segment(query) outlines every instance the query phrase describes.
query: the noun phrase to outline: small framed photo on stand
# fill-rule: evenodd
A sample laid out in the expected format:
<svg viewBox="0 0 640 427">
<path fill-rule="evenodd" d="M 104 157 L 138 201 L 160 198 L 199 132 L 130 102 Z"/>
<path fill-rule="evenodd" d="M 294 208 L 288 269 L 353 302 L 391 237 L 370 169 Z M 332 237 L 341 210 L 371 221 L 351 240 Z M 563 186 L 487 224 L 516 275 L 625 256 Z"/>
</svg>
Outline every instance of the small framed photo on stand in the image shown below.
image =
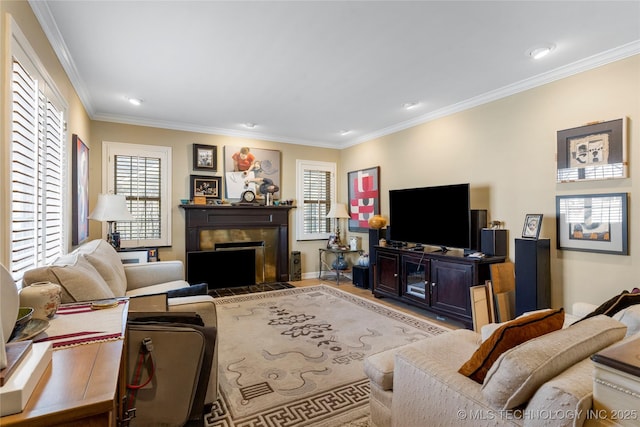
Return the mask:
<svg viewBox="0 0 640 427">
<path fill-rule="evenodd" d="M 532 239 L 538 239 L 541 228 L 543 215 L 541 214 L 528 214 L 525 216 L 525 220 L 522 233 L 522 237 Z"/>
</svg>

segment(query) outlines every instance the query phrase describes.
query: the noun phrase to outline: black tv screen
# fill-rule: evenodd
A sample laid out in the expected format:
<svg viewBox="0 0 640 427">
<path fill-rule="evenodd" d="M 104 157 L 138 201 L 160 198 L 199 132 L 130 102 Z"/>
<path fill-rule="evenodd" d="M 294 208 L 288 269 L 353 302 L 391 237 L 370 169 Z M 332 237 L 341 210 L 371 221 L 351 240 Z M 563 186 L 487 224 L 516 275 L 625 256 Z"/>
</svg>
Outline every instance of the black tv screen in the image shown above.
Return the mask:
<svg viewBox="0 0 640 427">
<path fill-rule="evenodd" d="M 250 286 L 256 284 L 255 249 L 237 249 L 235 250 L 193 251 L 187 253 L 187 261 L 186 265 L 187 273 L 187 281 L 192 285 L 203 283 L 207 283 L 209 289 L 243 286 Z"/>
<path fill-rule="evenodd" d="M 393 242 L 413 243 L 427 245 L 439 246 L 444 249 L 455 248 L 468 249 L 471 244 L 470 184 L 460 184 L 393 190 L 389 191 L 390 216 L 389 221 L 389 239 Z"/>
</svg>

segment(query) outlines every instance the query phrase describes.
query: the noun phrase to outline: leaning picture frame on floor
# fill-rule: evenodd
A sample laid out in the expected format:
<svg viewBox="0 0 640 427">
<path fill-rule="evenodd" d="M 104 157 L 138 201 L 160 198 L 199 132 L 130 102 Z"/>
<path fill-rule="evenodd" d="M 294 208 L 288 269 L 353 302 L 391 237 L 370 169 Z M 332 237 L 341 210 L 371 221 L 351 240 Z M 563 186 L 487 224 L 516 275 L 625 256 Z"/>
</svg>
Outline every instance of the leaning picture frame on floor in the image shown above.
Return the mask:
<svg viewBox="0 0 640 427">
<path fill-rule="evenodd" d="M 628 255 L 628 193 L 605 193 L 601 194 L 569 195 L 556 196 L 556 209 L 557 249 L 623 255 Z"/>
<path fill-rule="evenodd" d="M 557 136 L 557 182 L 561 183 L 579 181 L 624 178 L 628 177 L 627 134 L 627 117 L 619 119 L 592 123 L 586 125 L 558 131 Z"/>
<path fill-rule="evenodd" d="M 348 220 L 348 230 L 352 232 L 367 232 L 369 228 L 368 221 L 372 216 L 380 213 L 380 166 L 348 172 L 348 195 L 349 205 L 348 209 L 350 218 Z"/>
</svg>

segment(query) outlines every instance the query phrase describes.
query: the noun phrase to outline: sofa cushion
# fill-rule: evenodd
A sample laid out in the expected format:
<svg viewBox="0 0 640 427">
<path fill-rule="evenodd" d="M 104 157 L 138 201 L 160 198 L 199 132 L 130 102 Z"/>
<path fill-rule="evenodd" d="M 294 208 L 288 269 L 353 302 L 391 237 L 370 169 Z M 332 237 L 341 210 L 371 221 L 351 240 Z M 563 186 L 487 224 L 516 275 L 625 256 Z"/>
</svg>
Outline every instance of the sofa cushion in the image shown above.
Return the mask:
<svg viewBox="0 0 640 427">
<path fill-rule="evenodd" d="M 129 290 L 126 292 L 126 296 L 146 295 L 149 294 L 166 293 L 171 290 L 176 290 L 184 288 L 189 286 L 188 282 L 181 280 L 173 280 L 175 281 L 170 281 L 153 285 L 146 286 L 134 289 Z"/>
<path fill-rule="evenodd" d="M 489 338 L 482 343 L 469 360 L 461 366 L 458 372 L 470 378 L 479 383 L 483 382 L 488 371 L 502 353 L 528 340 L 562 328 L 564 320 L 564 310 L 561 308 L 556 310 L 548 310 L 537 312 L 506 322 L 493 332 Z"/>
<path fill-rule="evenodd" d="M 203 283 L 199 284 L 195 284 L 178 289 L 167 290 L 167 297 L 171 298 L 202 295 L 208 295 L 208 287 L 207 283 Z"/>
<path fill-rule="evenodd" d="M 59 284 L 62 288 L 61 302 L 66 303 L 111 298 L 115 296 L 105 281 L 95 268 L 83 257 L 77 254 L 73 257 L 73 262 L 63 265 L 55 265 L 33 269 L 26 272 L 23 278 L 24 285 L 28 285 L 40 281 L 48 281 Z M 70 262 L 72 258 L 67 258 Z"/>
<path fill-rule="evenodd" d="M 569 367 L 624 337 L 626 330 L 626 325 L 606 316 L 598 315 L 563 329 L 557 330 L 525 342 L 502 354 L 489 370 L 482 386 L 482 393 L 493 406 L 500 409 L 512 409 L 528 401 L 540 386 Z"/>
<path fill-rule="evenodd" d="M 614 316 L 615 314 L 624 309 L 633 305 L 640 304 L 640 293 L 636 293 L 634 292 L 630 293 L 624 289 L 620 294 L 616 295 L 603 303 L 593 311 L 582 318 L 577 322 L 599 315 L 606 315 L 610 317 Z"/>
<path fill-rule="evenodd" d="M 612 318 L 619 321 L 627 326 L 627 331 L 626 336 L 634 335 L 640 333 L 640 304 L 636 304 L 631 306 L 617 312 Z"/>
<path fill-rule="evenodd" d="M 96 239 L 80 246 L 73 253 L 82 254 L 98 271 L 116 296 L 124 296 L 127 289 L 127 282 L 123 264 L 120 257 L 115 249 L 105 239 Z"/>
</svg>

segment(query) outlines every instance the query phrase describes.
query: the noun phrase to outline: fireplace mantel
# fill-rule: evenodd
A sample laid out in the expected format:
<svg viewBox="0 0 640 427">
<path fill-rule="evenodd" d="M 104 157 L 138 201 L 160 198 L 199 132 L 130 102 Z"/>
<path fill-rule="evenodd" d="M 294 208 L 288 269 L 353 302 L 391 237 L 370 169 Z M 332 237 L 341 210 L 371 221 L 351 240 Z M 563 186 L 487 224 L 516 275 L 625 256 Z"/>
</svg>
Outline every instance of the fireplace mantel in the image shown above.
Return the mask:
<svg viewBox="0 0 640 427">
<path fill-rule="evenodd" d="M 186 252 L 203 250 L 200 240 L 202 233 L 209 230 L 256 229 L 276 229 L 275 265 L 275 281 L 289 281 L 288 267 L 289 263 L 289 212 L 293 206 L 260 206 L 238 205 L 179 205 L 185 212 L 185 246 Z"/>
</svg>

